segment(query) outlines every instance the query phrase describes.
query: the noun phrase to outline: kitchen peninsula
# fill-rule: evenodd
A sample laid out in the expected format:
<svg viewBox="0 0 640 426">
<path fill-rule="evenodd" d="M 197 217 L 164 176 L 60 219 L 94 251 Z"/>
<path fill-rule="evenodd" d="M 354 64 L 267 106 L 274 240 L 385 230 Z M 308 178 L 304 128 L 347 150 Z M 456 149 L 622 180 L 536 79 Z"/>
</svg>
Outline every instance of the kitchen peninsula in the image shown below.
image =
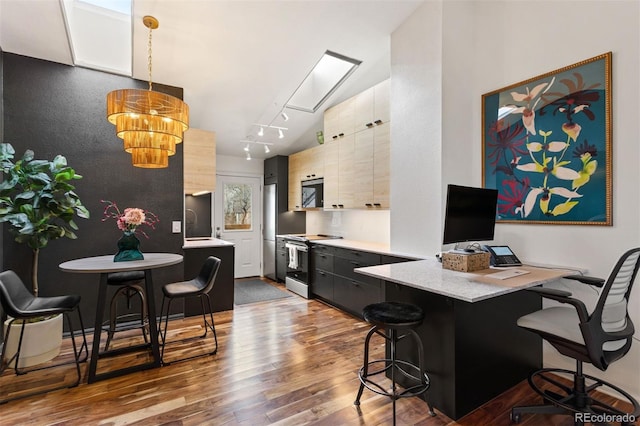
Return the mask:
<svg viewBox="0 0 640 426">
<path fill-rule="evenodd" d="M 530 287 L 555 281 L 576 271 L 521 266 L 530 273 L 505 280 L 499 280 L 488 275 L 496 270 L 490 269 L 468 273 L 446 270 L 434 257 L 423 260 L 358 268 L 354 271 L 384 281 L 384 300 L 411 303 L 424 308 L 425 320 L 417 330 L 425 347 L 424 360 L 432 385 L 428 393 L 430 404 L 454 419 L 458 419 L 525 379 L 532 371 L 542 367 L 542 344 L 540 338 L 517 327 L 516 322 L 520 316 L 541 309 L 543 303 L 538 295 L 523 290 Z M 398 356 L 402 358 L 415 353 L 410 341 L 402 341 L 398 346 Z"/>
<path fill-rule="evenodd" d="M 235 248 L 233 243 L 214 238 L 189 238 L 184 241 L 183 249 L 184 251 L 184 276 L 186 281 L 197 276 L 207 257 L 214 256 L 222 260 L 215 283 L 210 293 L 214 313 L 233 309 L 234 293 L 234 276 Z M 199 300 L 195 298 L 188 298 L 185 300 L 184 313 L 185 316 L 201 315 L 201 309 Z"/>
</svg>

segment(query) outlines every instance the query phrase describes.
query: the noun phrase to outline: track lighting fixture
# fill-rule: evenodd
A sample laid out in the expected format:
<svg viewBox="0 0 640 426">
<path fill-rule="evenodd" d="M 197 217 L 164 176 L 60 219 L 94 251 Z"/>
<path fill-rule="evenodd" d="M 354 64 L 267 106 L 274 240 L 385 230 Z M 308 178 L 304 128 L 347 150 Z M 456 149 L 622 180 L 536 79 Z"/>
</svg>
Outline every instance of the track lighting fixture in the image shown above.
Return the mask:
<svg viewBox="0 0 640 426">
<path fill-rule="evenodd" d="M 278 136 L 280 139 L 284 138 L 284 133 L 283 135 L 282 129 L 278 129 L 278 135 L 280 136 Z"/>
<path fill-rule="evenodd" d="M 251 140 L 240 140 L 241 143 L 245 144 L 244 150 L 246 154 L 247 160 L 250 160 L 251 158 L 250 148 L 252 144 L 261 145 L 263 146 L 265 154 L 267 154 L 271 152 L 271 150 L 269 146 L 274 144 L 271 142 L 266 142 Z"/>
<path fill-rule="evenodd" d="M 281 115 L 284 121 L 288 121 L 289 119 L 288 115 L 283 111 L 282 110 Z"/>
<path fill-rule="evenodd" d="M 260 129 L 258 133 L 258 136 L 262 136 L 260 137 L 264 136 L 264 129 L 261 125 L 260 128 Z"/>
</svg>

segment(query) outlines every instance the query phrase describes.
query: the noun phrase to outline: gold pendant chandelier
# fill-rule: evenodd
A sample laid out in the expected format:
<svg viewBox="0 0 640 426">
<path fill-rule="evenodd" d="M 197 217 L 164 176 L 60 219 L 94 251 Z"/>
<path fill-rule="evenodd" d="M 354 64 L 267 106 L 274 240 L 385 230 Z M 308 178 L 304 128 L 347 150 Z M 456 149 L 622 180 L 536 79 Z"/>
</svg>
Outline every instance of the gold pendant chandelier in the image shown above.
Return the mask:
<svg viewBox="0 0 640 426">
<path fill-rule="evenodd" d="M 143 21 L 144 25 L 149 28 L 148 47 L 148 58 L 149 86 L 148 90 L 136 89 L 126 89 L 114 90 L 107 95 L 107 120 L 116 126 L 116 135 L 124 141 L 124 150 L 132 155 L 132 162 L 135 167 L 150 168 L 161 168 L 168 167 L 168 157 L 176 153 L 176 144 L 182 143 L 184 131 L 189 127 L 189 106 L 178 98 L 152 90 L 152 30 L 158 28 L 159 24 L 158 20 L 151 16 L 144 16 Z"/>
</svg>

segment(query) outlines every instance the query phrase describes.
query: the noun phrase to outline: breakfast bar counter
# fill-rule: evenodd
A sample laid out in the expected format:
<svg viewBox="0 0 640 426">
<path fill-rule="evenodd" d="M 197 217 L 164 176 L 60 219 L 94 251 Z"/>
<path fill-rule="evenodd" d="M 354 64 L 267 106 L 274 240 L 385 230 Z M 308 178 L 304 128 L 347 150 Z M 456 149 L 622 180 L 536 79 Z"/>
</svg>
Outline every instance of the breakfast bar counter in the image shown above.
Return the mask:
<svg viewBox="0 0 640 426">
<path fill-rule="evenodd" d="M 527 274 L 503 280 L 487 277 L 496 269 L 490 269 L 468 273 L 447 270 L 435 259 L 422 260 L 358 268 L 354 271 L 384 281 L 384 299 L 418 305 L 424 310 L 425 320 L 416 330 L 424 344 L 424 364 L 431 381 L 428 397 L 431 405 L 456 420 L 484 404 L 527 378 L 531 372 L 542 367 L 542 343 L 539 336 L 521 329 L 516 324 L 519 317 L 540 309 L 542 305 L 540 296 L 523 290 L 529 287 L 555 281 L 576 271 L 547 269 L 524 266 L 517 268 L 529 270 Z M 416 352 L 411 339 L 404 339 L 397 346 L 398 358 L 414 362 Z"/>
</svg>

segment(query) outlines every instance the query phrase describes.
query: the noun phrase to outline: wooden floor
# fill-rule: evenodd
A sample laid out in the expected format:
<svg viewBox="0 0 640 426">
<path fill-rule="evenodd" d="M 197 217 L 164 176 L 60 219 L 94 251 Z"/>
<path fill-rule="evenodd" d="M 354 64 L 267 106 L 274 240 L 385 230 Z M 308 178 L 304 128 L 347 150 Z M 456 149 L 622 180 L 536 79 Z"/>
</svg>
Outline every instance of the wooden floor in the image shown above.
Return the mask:
<svg viewBox="0 0 640 426">
<path fill-rule="evenodd" d="M 88 385 L 85 380 L 77 387 L 13 401 L 0 406 L 0 425 L 260 425 L 391 425 L 391 404 L 388 399 L 365 390 L 359 409 L 352 404 L 359 385 L 357 374 L 362 358 L 362 344 L 369 325 L 315 300 L 306 300 L 294 295 L 289 298 L 238 306 L 232 311 L 215 314 L 219 345 L 218 354 L 170 365 Z M 416 397 L 397 401 L 397 423 L 404 425 L 510 425 L 509 410 L 513 405 L 538 403 L 538 399 L 524 382 L 455 423 L 438 411 L 437 417 L 430 417 L 425 403 Z M 35 387 L 39 377 L 52 381 L 60 380 L 60 370 L 45 372 L 32 372 L 18 379 L 8 371 L 0 379 L 0 392 L 16 391 L 16 379 Z M 201 317 L 170 321 L 171 337 L 201 334 Z M 565 416 L 525 416 L 523 425 L 572 425 L 573 421 Z M 117 357 L 108 361 L 118 365 L 135 363 L 145 359 L 144 355 L 136 357 Z M 383 357 L 384 347 L 380 340 L 371 357 Z M 190 352 L 212 348 L 194 343 L 188 347 Z M 167 359 L 181 355 L 179 349 L 167 349 Z M 115 343 L 127 344 L 138 336 L 129 339 L 116 335 Z M 65 380 L 70 380 L 74 371 L 72 367 L 66 371 Z M 70 344 L 65 340 L 64 353 L 70 353 Z M 101 360 L 98 371 L 110 367 Z"/>
</svg>

